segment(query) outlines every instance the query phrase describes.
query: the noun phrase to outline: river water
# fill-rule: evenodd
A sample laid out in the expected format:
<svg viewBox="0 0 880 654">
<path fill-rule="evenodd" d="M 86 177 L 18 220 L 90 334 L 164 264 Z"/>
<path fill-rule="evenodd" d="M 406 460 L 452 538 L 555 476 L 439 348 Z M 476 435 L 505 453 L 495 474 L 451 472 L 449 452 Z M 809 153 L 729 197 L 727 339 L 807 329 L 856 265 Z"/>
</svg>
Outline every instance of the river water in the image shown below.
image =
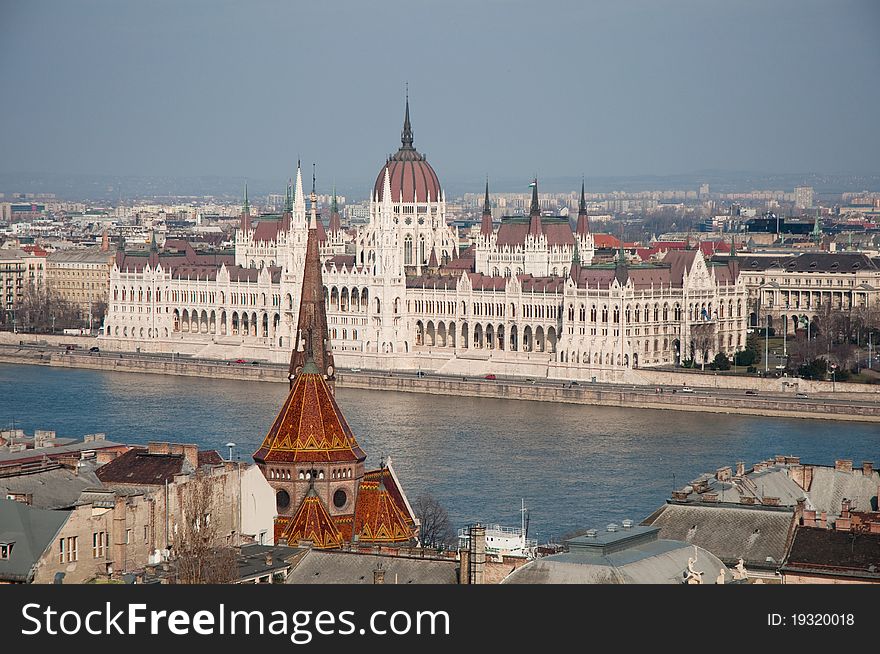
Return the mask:
<svg viewBox="0 0 880 654">
<path fill-rule="evenodd" d="M 508 400 L 338 389 L 336 397 L 372 467 L 389 455 L 410 499 L 430 491 L 448 510 L 455 528 L 477 520 L 517 526 L 521 497 L 531 511 L 530 535 L 543 542 L 580 528 L 597 527 L 626 518 L 641 520 L 664 502 L 674 485 L 680 486 L 700 474 L 742 460 L 749 464 L 779 454 L 799 455 L 804 463 L 832 464 L 837 457 L 880 462 L 880 425 L 586 406 Z M 281 384 L 0 364 L 0 425 L 22 427 L 30 435 L 34 429 L 54 429 L 60 436 L 81 438 L 86 433 L 105 432 L 110 440 L 135 444 L 156 440 L 191 442 L 226 453 L 225 442 L 237 442 L 236 456 L 248 460 L 269 428 L 285 397 L 287 385 Z"/>
</svg>

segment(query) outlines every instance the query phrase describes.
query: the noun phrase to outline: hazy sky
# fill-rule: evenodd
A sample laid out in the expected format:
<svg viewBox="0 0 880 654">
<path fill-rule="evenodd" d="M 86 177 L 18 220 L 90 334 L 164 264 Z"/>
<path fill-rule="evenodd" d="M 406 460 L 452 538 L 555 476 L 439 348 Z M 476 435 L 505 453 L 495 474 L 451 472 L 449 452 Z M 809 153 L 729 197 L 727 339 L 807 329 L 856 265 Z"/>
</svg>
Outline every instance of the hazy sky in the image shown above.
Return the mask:
<svg viewBox="0 0 880 654">
<path fill-rule="evenodd" d="M 444 179 L 499 177 L 670 174 L 712 169 L 776 172 L 877 172 L 880 147 L 880 2 L 788 0 L 724 1 L 553 1 L 399 0 L 297 2 L 0 0 L 0 171 L 180 176 L 211 175 L 275 178 L 290 176 L 298 156 L 318 163 L 320 176 L 370 186 L 385 157 L 399 146 L 405 82 L 409 84 L 415 143 Z"/>
</svg>

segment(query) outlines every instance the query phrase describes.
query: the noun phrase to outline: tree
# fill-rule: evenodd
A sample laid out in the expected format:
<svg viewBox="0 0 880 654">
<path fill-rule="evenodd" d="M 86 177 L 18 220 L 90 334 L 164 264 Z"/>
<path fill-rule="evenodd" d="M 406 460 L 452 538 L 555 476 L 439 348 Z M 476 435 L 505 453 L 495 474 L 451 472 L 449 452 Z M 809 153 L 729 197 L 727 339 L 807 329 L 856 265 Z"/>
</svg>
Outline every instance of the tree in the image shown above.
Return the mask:
<svg viewBox="0 0 880 654">
<path fill-rule="evenodd" d="M 736 365 L 743 366 L 752 366 L 756 361 L 758 357 L 755 351 L 747 348 L 747 349 L 736 352 L 734 359 Z"/>
<path fill-rule="evenodd" d="M 825 378 L 828 370 L 828 363 L 826 359 L 822 358 L 814 358 L 811 362 L 801 365 L 798 370 L 798 375 L 804 379 L 821 380 Z"/>
<path fill-rule="evenodd" d="M 712 369 L 719 370 L 729 370 L 731 367 L 730 361 L 726 354 L 720 351 L 715 357 L 712 363 Z"/>
<path fill-rule="evenodd" d="M 37 287 L 30 281 L 14 306 L 17 325 L 24 330 L 47 331 L 53 329 L 60 329 L 78 327 L 82 325 L 76 306 L 66 300 L 55 290 L 45 287 Z"/>
<path fill-rule="evenodd" d="M 416 498 L 413 508 L 416 515 L 420 522 L 420 540 L 423 546 L 442 549 L 453 545 L 455 537 L 449 521 L 449 517 L 445 508 L 429 493 L 423 493 Z"/>
<path fill-rule="evenodd" d="M 218 538 L 216 515 L 229 508 L 215 505 L 210 478 L 201 472 L 197 472 L 182 488 L 183 497 L 180 527 L 174 537 L 172 562 L 176 570 L 174 582 L 184 584 L 220 584 L 233 582 L 238 575 L 236 550 Z"/>
</svg>

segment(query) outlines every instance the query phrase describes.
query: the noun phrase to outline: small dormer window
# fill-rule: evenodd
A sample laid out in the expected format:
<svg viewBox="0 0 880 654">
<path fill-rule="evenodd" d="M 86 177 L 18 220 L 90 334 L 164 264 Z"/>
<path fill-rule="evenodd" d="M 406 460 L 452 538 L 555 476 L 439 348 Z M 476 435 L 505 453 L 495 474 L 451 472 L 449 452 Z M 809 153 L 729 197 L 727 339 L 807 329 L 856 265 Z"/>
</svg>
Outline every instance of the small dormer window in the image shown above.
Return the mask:
<svg viewBox="0 0 880 654">
<path fill-rule="evenodd" d="M 3 543 L 0 543 L 0 560 L 9 560 L 11 557 L 11 553 L 13 549 L 14 542 L 7 542 Z"/>
</svg>

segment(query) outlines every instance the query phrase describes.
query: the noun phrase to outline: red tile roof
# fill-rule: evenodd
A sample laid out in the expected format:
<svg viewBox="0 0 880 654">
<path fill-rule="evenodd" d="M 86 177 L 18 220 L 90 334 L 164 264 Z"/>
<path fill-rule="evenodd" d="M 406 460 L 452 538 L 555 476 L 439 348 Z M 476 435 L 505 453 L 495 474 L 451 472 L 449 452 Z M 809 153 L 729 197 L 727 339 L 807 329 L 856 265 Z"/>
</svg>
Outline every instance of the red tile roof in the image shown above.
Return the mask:
<svg viewBox="0 0 880 654">
<path fill-rule="evenodd" d="M 254 457 L 257 462 L 352 462 L 365 460 L 366 455 L 358 444 L 327 383 L 320 374 L 304 373 L 298 376 L 274 423 Z"/>
<path fill-rule="evenodd" d="M 343 542 L 343 537 L 323 503 L 312 487 L 299 507 L 295 515 L 285 524 L 281 533 L 281 537 L 286 539 L 289 545 L 293 545 L 300 541 L 311 541 L 314 547 L 320 549 L 340 548 Z"/>
</svg>

